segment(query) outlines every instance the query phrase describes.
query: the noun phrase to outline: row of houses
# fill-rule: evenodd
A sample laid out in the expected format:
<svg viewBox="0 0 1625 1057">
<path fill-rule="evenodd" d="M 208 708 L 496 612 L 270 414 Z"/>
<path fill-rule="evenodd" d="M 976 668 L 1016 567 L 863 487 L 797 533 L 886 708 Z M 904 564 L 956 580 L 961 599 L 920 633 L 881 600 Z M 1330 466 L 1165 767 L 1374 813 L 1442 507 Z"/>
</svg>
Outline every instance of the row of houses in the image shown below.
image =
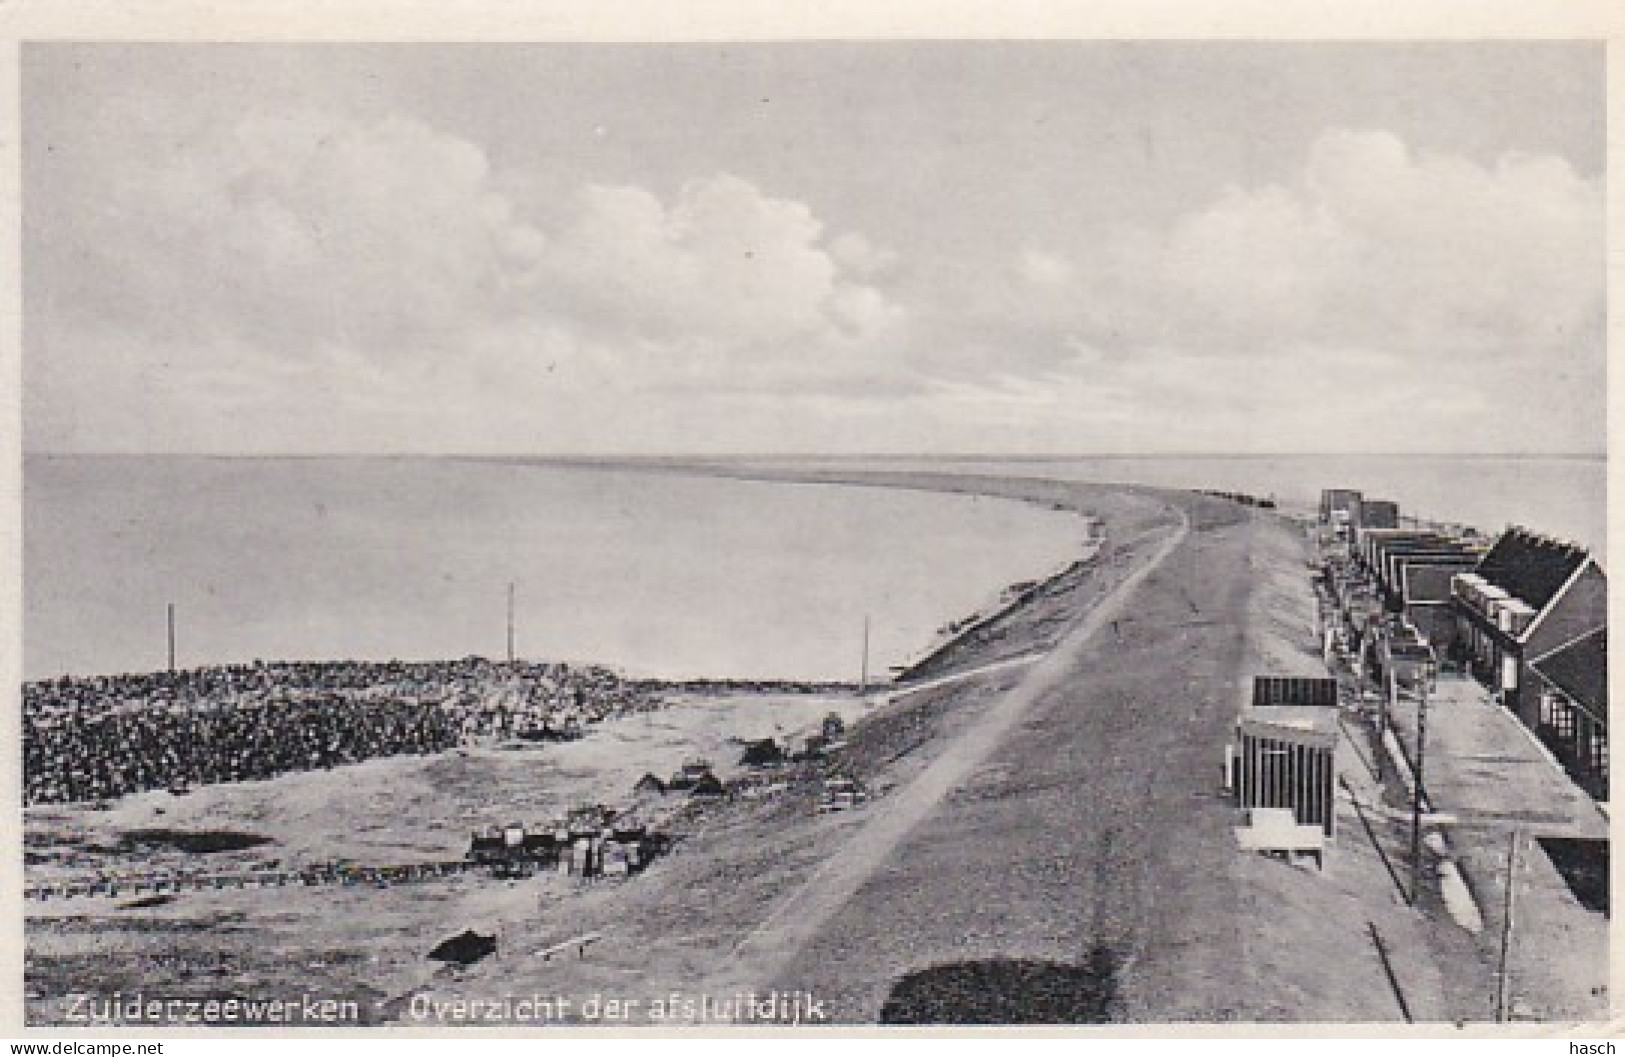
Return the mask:
<svg viewBox="0 0 1625 1057">
<path fill-rule="evenodd" d="M 1372 525 L 1362 521 L 1359 492 L 1331 488 L 1322 494 L 1322 523 L 1326 536 L 1347 542 L 1346 557 L 1329 563 L 1324 575 L 1346 614 L 1354 614 L 1352 631 L 1372 653 L 1404 643 L 1426 648 L 1440 661 L 1470 673 L 1547 744 L 1579 785 L 1601 801 L 1608 798 L 1607 701 L 1607 584 L 1605 570 L 1584 547 L 1515 526 L 1492 541 L 1473 533 Z"/>
<path fill-rule="evenodd" d="M 1368 574 L 1386 611 L 1400 615 L 1443 656 L 1450 654 L 1458 619 L 1453 609 L 1453 580 L 1456 575 L 1471 572 L 1485 556 L 1489 544 L 1480 538 L 1457 536 L 1434 531 L 1415 531 L 1392 528 L 1360 528 L 1354 540 L 1353 555 L 1363 571 Z"/>
<path fill-rule="evenodd" d="M 1472 670 L 1529 727 L 1539 733 L 1594 797 L 1607 799 L 1607 580 L 1603 569 L 1583 547 L 1510 528 L 1475 568 L 1452 579 L 1458 636 Z"/>
<path fill-rule="evenodd" d="M 526 875 L 541 869 L 556 869 L 561 873 L 587 878 L 602 876 L 626 876 L 638 872 L 670 848 L 671 837 L 663 831 L 671 814 L 685 802 L 704 803 L 724 799 L 728 790 L 705 759 L 687 760 L 667 781 L 647 772 L 633 785 L 631 805 L 618 809 L 601 804 L 582 805 L 548 824 L 532 829 L 516 822 L 473 833 L 466 857 L 503 875 Z"/>
<path fill-rule="evenodd" d="M 633 787 L 634 799 L 640 804 L 670 796 L 682 796 L 701 801 L 722 799 L 726 794 L 726 787 L 713 771 L 710 762 L 702 759 L 686 761 L 668 780 L 663 781 L 652 773 L 645 773 Z"/>
</svg>

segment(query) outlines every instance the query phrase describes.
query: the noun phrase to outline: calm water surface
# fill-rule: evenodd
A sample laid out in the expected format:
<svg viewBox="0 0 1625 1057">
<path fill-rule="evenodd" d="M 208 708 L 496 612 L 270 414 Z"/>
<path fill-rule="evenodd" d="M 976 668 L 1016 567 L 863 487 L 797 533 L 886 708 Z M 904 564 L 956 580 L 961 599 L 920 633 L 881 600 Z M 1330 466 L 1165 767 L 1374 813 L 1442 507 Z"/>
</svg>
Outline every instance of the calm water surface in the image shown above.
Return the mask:
<svg viewBox="0 0 1625 1057">
<path fill-rule="evenodd" d="M 1348 487 L 1363 491 L 1367 496 L 1397 501 L 1404 515 L 1474 526 L 1492 535 L 1513 524 L 1576 541 L 1592 550 L 1606 567 L 1607 509 L 1607 464 L 1602 457 L 1405 456 L 1383 455 L 1266 455 L 1262 456 L 1197 456 L 1038 458 L 902 458 L 820 461 L 825 466 L 849 465 L 915 469 L 959 469 L 972 472 L 1242 492 L 1275 496 L 1281 503 L 1312 509 L 1324 487 Z"/>
<path fill-rule="evenodd" d="M 854 679 L 860 662 L 862 621 L 870 614 L 872 668 L 881 671 L 927 644 L 938 626 L 985 603 L 1004 584 L 1042 574 L 1077 553 L 1084 532 L 1080 519 L 1019 503 L 881 489 L 783 485 L 665 474 L 429 459 L 243 459 L 31 457 L 25 461 L 25 675 L 151 670 L 164 663 L 164 604 L 177 603 L 182 665 L 277 658 L 502 656 L 507 583 L 516 581 L 520 656 L 611 664 L 636 675 Z M 1599 458 L 1236 456 L 1042 459 L 835 458 L 824 465 L 934 469 L 1252 492 L 1309 507 L 1323 487 L 1347 486 L 1399 502 L 1404 513 L 1499 530 L 1510 522 L 1577 540 L 1606 560 L 1606 462 Z"/>
<path fill-rule="evenodd" d="M 927 644 L 940 624 L 981 606 L 1008 582 L 1042 575 L 1080 551 L 1086 528 L 1080 517 L 1007 501 L 878 489 L 768 484 L 688 476 L 429 459 L 235 459 L 34 457 L 25 461 L 25 673 L 27 678 L 158 669 L 165 663 L 165 603 L 177 604 L 180 665 L 267 659 L 499 657 L 505 652 L 507 584 L 517 582 L 517 644 L 520 657 L 603 663 L 646 675 L 857 679 L 865 615 L 871 616 L 871 667 L 877 673 Z"/>
</svg>

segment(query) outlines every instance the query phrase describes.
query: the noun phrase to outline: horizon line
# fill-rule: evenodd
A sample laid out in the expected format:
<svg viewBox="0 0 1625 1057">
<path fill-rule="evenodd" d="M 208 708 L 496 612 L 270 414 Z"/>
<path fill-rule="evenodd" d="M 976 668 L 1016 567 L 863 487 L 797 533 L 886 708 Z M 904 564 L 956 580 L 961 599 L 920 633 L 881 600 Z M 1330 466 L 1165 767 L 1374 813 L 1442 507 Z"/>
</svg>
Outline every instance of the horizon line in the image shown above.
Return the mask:
<svg viewBox="0 0 1625 1057">
<path fill-rule="evenodd" d="M 862 452 L 654 452 L 632 453 L 600 452 L 577 453 L 541 452 L 377 451 L 278 452 L 22 450 L 22 457 L 271 459 L 400 458 L 529 459 L 555 461 L 628 461 L 750 459 L 871 459 L 1012 460 L 1053 461 L 1073 459 L 1196 458 L 1382 458 L 1607 459 L 1608 452 L 1562 451 L 1547 452 L 1363 451 L 1215 451 L 1079 452 L 872 451 Z"/>
</svg>

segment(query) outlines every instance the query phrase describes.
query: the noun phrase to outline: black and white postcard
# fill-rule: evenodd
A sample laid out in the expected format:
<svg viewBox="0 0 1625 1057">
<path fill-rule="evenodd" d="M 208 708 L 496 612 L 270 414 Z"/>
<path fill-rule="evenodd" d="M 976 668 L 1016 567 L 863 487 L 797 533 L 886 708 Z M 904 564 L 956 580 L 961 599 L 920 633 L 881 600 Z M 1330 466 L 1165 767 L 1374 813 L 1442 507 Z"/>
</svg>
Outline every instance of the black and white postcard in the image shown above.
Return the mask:
<svg viewBox="0 0 1625 1057">
<path fill-rule="evenodd" d="M 16 30 L 19 418 L 9 459 L 18 571 L 7 763 L 16 833 L 7 904 L 22 956 L 19 1032 L 411 1028 L 416 1033 L 1025 1026 L 1196 1030 L 1243 1024 L 1501 1033 L 1609 1023 L 1607 25 L 1601 9 L 1557 5 L 1498 31 L 1479 3 L 1446 29 L 1375 32 L 1340 15 L 1270 27 L 1194 3 L 1187 22 L 907 13 L 726 21 L 664 9 L 645 23 L 554 5 L 548 19 L 503 5 L 356 23 L 279 4 L 151 22 L 30 8 Z"/>
</svg>

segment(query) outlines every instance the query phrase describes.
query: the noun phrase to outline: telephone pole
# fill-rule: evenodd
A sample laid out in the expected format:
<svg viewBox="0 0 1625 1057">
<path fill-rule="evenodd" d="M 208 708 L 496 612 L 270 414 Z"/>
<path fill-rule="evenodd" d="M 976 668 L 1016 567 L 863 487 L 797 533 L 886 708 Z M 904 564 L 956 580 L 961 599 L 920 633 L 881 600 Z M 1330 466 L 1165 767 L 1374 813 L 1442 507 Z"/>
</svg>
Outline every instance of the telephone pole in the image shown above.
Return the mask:
<svg viewBox="0 0 1625 1057">
<path fill-rule="evenodd" d="M 1421 821 L 1423 798 L 1427 728 L 1428 687 L 1425 672 L 1419 683 L 1420 694 L 1418 712 L 1417 747 L 1414 774 L 1414 783 L 1412 803 L 1411 846 L 1411 880 L 1410 903 L 1414 906 L 1418 901 L 1421 870 Z"/>
<path fill-rule="evenodd" d="M 1383 693 L 1379 721 L 1379 738 L 1383 737 L 1389 729 L 1391 720 L 1391 711 L 1397 707 L 1397 683 L 1390 654 L 1389 660 L 1385 667 Z"/>
<path fill-rule="evenodd" d="M 862 656 L 860 675 L 860 681 L 859 696 L 866 696 L 867 690 L 869 659 L 869 633 L 870 629 L 869 616 L 865 613 L 863 625 Z"/>
<path fill-rule="evenodd" d="M 506 650 L 507 661 L 510 666 L 515 662 L 515 619 L 514 615 L 515 603 L 515 582 L 509 582 L 507 593 L 507 627 Z"/>
<path fill-rule="evenodd" d="M 168 671 L 174 673 L 176 664 L 175 633 L 175 605 L 171 601 L 167 606 L 167 655 Z"/>
<path fill-rule="evenodd" d="M 1495 1008 L 1496 1022 L 1505 1022 L 1508 1018 L 1509 981 L 1508 977 L 1509 955 L 1513 936 L 1516 878 L 1521 839 L 1521 833 L 1515 828 L 1511 834 L 1506 868 L 1503 916 L 1498 963 Z"/>
</svg>

